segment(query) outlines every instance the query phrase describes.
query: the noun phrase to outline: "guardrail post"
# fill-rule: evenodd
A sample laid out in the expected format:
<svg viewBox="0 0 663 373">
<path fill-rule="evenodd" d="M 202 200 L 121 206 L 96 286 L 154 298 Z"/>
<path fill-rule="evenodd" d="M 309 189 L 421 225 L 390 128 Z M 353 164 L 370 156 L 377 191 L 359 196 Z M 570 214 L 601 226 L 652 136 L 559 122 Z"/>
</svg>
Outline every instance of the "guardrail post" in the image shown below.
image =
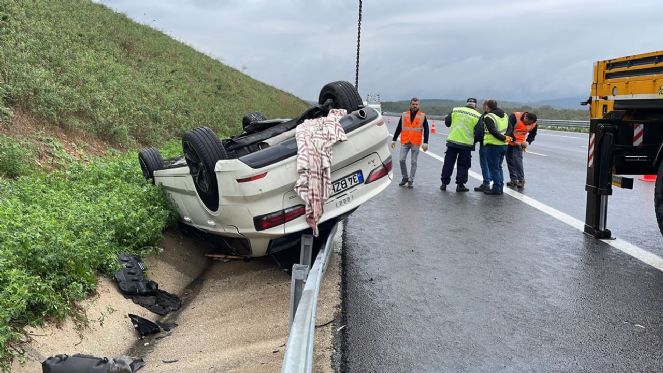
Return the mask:
<svg viewBox="0 0 663 373">
<path fill-rule="evenodd" d="M 300 264 L 294 264 L 292 269 L 291 292 L 289 321 L 291 322 L 289 324 L 291 327 L 299 304 L 308 274 L 309 270 L 309 266 Z"/>
<path fill-rule="evenodd" d="M 301 238 L 301 243 L 300 260 L 299 264 L 306 265 L 310 267 L 311 266 L 312 256 L 313 236 L 309 234 L 304 234 Z"/>
<path fill-rule="evenodd" d="M 290 330 L 281 373 L 295 373 L 312 372 L 313 350 L 317 304 L 323 277 L 333 251 L 332 248 L 338 224 L 335 224 L 325 239 L 323 246 L 318 253 L 312 267 L 302 264 L 293 264 L 292 275 L 290 317 Z M 302 253 L 312 249 L 313 238 L 309 235 L 309 237 L 302 236 Z"/>
</svg>

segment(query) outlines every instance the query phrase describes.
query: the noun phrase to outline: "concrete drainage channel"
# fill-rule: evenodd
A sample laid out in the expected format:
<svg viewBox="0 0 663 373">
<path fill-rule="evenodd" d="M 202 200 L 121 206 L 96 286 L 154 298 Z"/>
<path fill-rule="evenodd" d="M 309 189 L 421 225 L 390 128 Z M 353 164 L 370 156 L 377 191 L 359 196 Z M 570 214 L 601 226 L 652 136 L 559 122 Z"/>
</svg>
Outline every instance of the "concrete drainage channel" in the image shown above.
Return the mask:
<svg viewBox="0 0 663 373">
<path fill-rule="evenodd" d="M 11 372 L 41 372 L 40 362 L 49 356 L 63 353 L 72 355 L 77 353 L 113 357 L 128 354 L 144 358 L 146 365 L 139 372 L 181 372 L 186 371 L 225 372 L 274 372 L 283 369 L 287 341 L 290 333 L 289 318 L 291 279 L 269 257 L 226 262 L 210 261 L 203 255 L 212 251 L 204 242 L 173 232 L 168 232 L 162 244 L 164 251 L 160 254 L 146 259 L 148 277 L 159 283 L 159 287 L 180 296 L 183 302 L 181 309 L 161 319 L 156 315 L 124 298 L 110 280 L 101 277 L 97 296 L 83 302 L 82 306 L 86 311 L 89 325 L 83 328 L 68 320 L 62 325 L 49 325 L 29 330 L 33 340 L 27 345 L 28 358 L 25 364 L 14 363 Z M 317 372 L 334 372 L 331 361 L 335 352 L 333 346 L 340 315 L 340 254 L 328 256 L 328 267 L 320 288 L 316 317 L 315 336 L 313 354 L 313 370 Z M 129 312 L 154 321 L 176 322 L 178 326 L 168 333 L 139 340 L 127 316 Z M 328 254 L 341 249 L 339 234 L 334 245 L 329 244 Z M 317 270 L 314 263 L 311 273 Z"/>
</svg>

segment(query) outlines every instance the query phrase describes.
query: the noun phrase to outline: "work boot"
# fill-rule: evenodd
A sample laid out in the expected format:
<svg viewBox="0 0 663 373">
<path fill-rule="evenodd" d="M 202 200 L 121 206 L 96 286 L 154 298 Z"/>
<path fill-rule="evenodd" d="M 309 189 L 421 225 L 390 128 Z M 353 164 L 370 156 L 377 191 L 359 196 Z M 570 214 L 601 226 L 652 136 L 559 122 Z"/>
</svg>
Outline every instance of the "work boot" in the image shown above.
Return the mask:
<svg viewBox="0 0 663 373">
<path fill-rule="evenodd" d="M 447 184 L 442 183 L 440 187 L 441 192 L 442 191 L 446 191 L 447 189 Z"/>
<path fill-rule="evenodd" d="M 406 185 L 408 182 L 408 178 L 403 178 L 401 182 L 398 185 L 402 187 Z"/>
<path fill-rule="evenodd" d="M 457 185 L 456 192 L 468 192 L 469 190 L 470 189 L 466 188 L 464 184 L 460 183 L 458 184 Z"/>
<path fill-rule="evenodd" d="M 474 188 L 474 191 L 479 192 L 483 192 L 487 190 L 489 190 L 489 186 L 485 184 L 481 184 L 480 186 Z"/>
<path fill-rule="evenodd" d="M 503 193 L 503 191 L 498 189 L 489 189 L 484 191 L 484 194 L 489 195 L 502 195 Z"/>
<path fill-rule="evenodd" d="M 413 181 L 408 181 L 407 183 L 407 187 L 408 189 L 412 189 L 413 187 Z"/>
<path fill-rule="evenodd" d="M 512 180 L 508 182 L 507 181 L 506 186 L 511 187 L 516 187 L 518 185 L 518 181 L 516 180 Z"/>
<path fill-rule="evenodd" d="M 516 185 L 518 189 L 523 189 L 525 184 L 525 180 L 523 179 L 524 180 L 519 180 Z"/>
</svg>

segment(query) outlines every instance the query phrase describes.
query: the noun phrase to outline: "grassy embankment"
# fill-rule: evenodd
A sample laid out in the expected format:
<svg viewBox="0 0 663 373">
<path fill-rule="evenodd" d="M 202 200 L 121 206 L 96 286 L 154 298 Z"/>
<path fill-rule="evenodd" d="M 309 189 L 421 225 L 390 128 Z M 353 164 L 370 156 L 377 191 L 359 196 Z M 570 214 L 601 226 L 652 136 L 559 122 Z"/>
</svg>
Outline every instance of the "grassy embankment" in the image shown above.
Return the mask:
<svg viewBox="0 0 663 373">
<path fill-rule="evenodd" d="M 0 3 L 0 370 L 6 369 L 23 335 L 23 327 L 63 318 L 75 311 L 75 302 L 95 291 L 97 273 L 110 274 L 115 266 L 115 255 L 119 252 L 145 253 L 158 244 L 162 229 L 173 222 L 173 213 L 161 191 L 142 180 L 135 149 L 141 145 L 160 144 L 179 137 L 186 130 L 203 125 L 211 126 L 219 135 L 235 134 L 239 129 L 243 112 L 258 110 L 275 117 L 294 116 L 306 108 L 306 104 L 298 98 L 252 79 L 152 29 L 138 24 L 102 6 L 83 0 L 5 0 Z"/>
</svg>

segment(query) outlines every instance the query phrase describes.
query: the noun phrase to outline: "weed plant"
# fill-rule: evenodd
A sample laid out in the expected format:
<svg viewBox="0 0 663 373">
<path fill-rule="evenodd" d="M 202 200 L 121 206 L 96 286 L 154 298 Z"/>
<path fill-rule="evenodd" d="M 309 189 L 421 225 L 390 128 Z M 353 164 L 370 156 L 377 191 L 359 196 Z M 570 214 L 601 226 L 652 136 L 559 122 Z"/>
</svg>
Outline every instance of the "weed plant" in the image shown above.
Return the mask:
<svg viewBox="0 0 663 373">
<path fill-rule="evenodd" d="M 258 81 L 149 27 L 135 23 L 125 16 L 87 0 L 2 0 L 0 4 L 0 119 L 10 116 L 12 107 L 19 107 L 58 126 L 83 130 L 113 143 L 132 144 L 158 143 L 162 140 L 173 138 L 194 127 L 209 126 L 222 136 L 240 133 L 243 113 L 260 110 L 270 117 L 293 117 L 306 110 L 307 104 L 294 96 Z"/>
<path fill-rule="evenodd" d="M 176 215 L 162 190 L 145 181 L 138 165 L 136 152 L 132 152 L 106 160 L 99 159 L 88 165 L 74 163 L 65 169 L 48 174 L 35 174 L 11 180 L 0 177 L 0 368 L 6 369 L 13 353 L 12 347 L 22 335 L 22 328 L 27 325 L 37 325 L 48 319 L 59 320 L 71 313 L 73 302 L 84 298 L 95 290 L 98 273 L 109 275 L 117 268 L 116 255 L 121 252 L 140 254 L 158 244 L 164 228 L 175 221 Z"/>
</svg>

